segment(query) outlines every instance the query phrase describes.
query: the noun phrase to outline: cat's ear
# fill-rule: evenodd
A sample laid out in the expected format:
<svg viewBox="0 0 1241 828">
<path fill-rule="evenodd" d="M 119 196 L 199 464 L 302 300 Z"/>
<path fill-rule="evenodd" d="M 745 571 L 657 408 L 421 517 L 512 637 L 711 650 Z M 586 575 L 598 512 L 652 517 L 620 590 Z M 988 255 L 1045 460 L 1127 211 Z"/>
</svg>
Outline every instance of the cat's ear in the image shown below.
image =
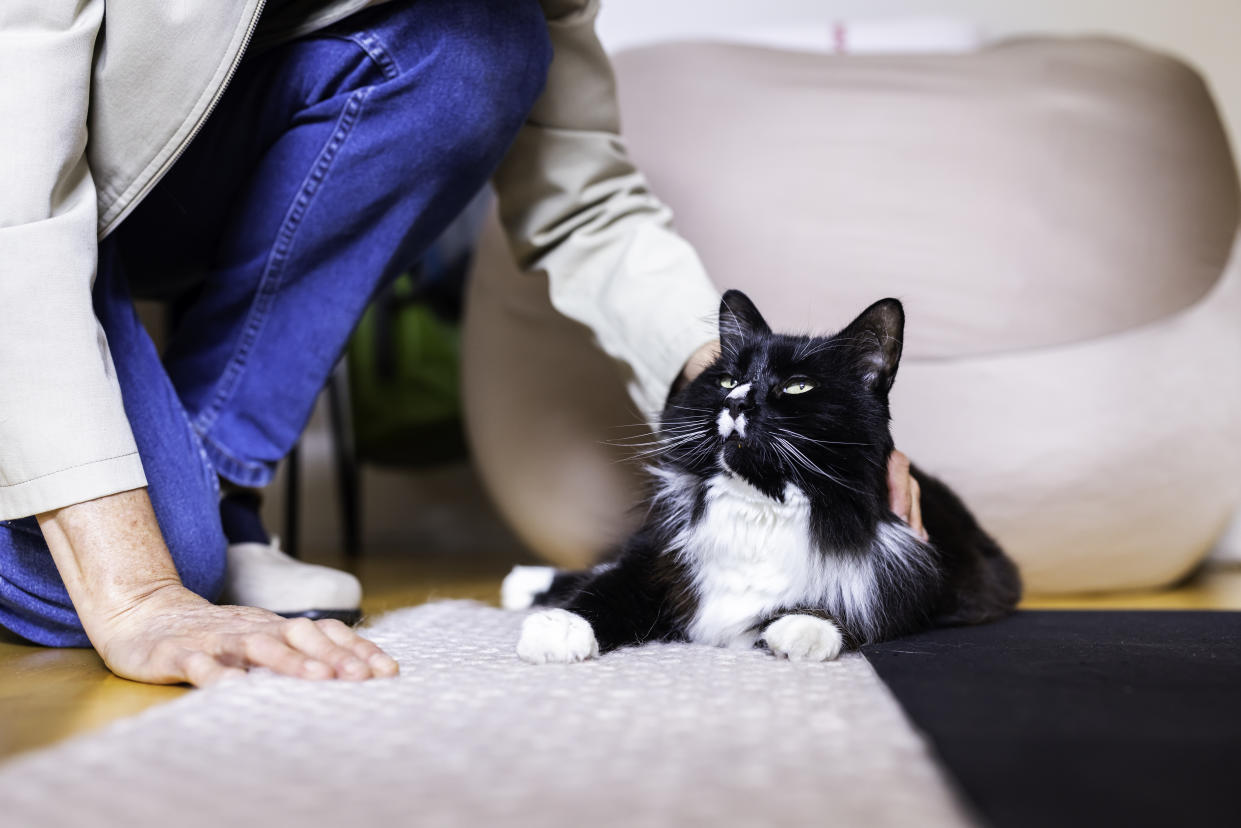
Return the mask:
<svg viewBox="0 0 1241 828">
<path fill-rule="evenodd" d="M 722 349 L 726 352 L 736 351 L 744 340 L 760 334 L 771 334 L 771 329 L 750 299 L 739 290 L 728 290 L 722 297 L 719 314 L 719 331 Z"/>
<path fill-rule="evenodd" d="M 874 303 L 859 315 L 838 337 L 852 344 L 858 355 L 862 377 L 870 389 L 885 394 L 890 390 L 898 368 L 902 350 L 904 319 L 903 307 L 897 299 L 887 298 Z"/>
</svg>

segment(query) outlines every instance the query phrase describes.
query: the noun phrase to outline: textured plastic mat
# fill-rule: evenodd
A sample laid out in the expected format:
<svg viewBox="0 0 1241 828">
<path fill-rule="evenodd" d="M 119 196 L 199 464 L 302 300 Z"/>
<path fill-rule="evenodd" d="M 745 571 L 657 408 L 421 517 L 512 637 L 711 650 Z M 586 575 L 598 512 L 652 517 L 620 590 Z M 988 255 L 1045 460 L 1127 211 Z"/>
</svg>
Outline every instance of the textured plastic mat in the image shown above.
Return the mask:
<svg viewBox="0 0 1241 828">
<path fill-rule="evenodd" d="M 447 602 L 399 611 L 380 619 L 368 633 L 399 659 L 403 671 L 398 679 L 360 683 L 309 683 L 263 674 L 191 694 L 127 720 L 0 767 L 0 823 L 13 826 L 266 825 L 589 826 L 957 826 L 967 822 L 926 748 L 870 666 L 856 653 L 827 664 L 787 663 L 759 651 L 738 652 L 686 645 L 658 645 L 623 651 L 584 664 L 530 666 L 513 655 L 522 616 L 466 602 Z"/>
</svg>

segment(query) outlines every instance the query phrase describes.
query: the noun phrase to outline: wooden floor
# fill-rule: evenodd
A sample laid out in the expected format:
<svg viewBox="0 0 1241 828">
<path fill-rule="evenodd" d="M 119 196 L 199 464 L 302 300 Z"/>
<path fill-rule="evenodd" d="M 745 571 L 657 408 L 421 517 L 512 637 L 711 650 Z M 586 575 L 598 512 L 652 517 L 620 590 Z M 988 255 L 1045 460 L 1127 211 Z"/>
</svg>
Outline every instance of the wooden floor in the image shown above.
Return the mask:
<svg viewBox="0 0 1241 828">
<path fill-rule="evenodd" d="M 192 691 L 181 687 L 154 687 L 119 679 L 108 672 L 93 651 L 45 649 L 0 638 L 0 760 L 100 726 Z M 370 615 L 439 598 L 467 598 L 494 603 L 499 584 L 513 558 L 479 557 L 447 559 L 443 556 L 412 556 L 378 549 L 367 554 L 354 569 L 363 582 L 366 593 L 364 610 Z M 1023 606 L 1037 608 L 1241 609 L 1241 565 L 1208 569 L 1174 590 L 1160 592 L 1028 599 Z"/>
</svg>

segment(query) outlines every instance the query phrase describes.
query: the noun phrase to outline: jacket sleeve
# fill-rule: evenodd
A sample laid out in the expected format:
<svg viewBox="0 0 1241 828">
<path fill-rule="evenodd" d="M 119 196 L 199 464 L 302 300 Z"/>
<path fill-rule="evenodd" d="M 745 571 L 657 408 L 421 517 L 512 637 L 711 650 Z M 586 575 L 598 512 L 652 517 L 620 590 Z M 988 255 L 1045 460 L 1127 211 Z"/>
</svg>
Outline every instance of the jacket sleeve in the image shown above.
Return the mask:
<svg viewBox="0 0 1241 828">
<path fill-rule="evenodd" d="M 92 58 L 103 15 L 104 0 L 5 0 L 0 6 L 0 211 L 0 519 L 19 518 L 146 484 L 103 332 L 92 310 L 92 286 L 97 257 L 96 196 L 85 153 Z"/>
<path fill-rule="evenodd" d="M 545 89 L 495 177 L 501 218 L 519 267 L 547 273 L 552 305 L 561 313 L 591 328 L 600 348 L 628 368 L 627 388 L 636 405 L 651 419 L 661 410 L 669 388 L 691 353 L 715 336 L 714 322 L 720 298 L 692 247 L 671 228 L 671 211 L 649 189 L 645 179 L 629 160 L 621 135 L 614 74 L 594 31 L 599 0 L 542 0 L 554 52 Z"/>
</svg>

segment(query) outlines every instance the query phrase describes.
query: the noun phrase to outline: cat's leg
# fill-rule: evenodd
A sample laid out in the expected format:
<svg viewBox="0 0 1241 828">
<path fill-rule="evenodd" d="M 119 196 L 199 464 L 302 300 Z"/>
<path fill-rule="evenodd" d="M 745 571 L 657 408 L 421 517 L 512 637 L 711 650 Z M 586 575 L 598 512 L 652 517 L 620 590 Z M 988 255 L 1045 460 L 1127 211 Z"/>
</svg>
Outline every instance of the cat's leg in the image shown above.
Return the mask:
<svg viewBox="0 0 1241 828">
<path fill-rule="evenodd" d="M 531 663 L 569 663 L 588 659 L 617 648 L 676 636 L 676 628 L 667 614 L 666 590 L 656 582 L 648 568 L 623 562 L 593 574 L 561 608 L 533 612 L 524 621 L 518 648 L 518 656 Z"/>
<path fill-rule="evenodd" d="M 776 657 L 796 661 L 827 661 L 837 658 L 851 638 L 834 619 L 822 611 L 810 609 L 789 611 L 765 620 L 761 625 L 762 629 L 760 639 Z"/>
<path fill-rule="evenodd" d="M 501 587 L 501 606 L 508 610 L 524 610 L 534 606 L 562 606 L 587 582 L 610 564 L 602 564 L 591 570 L 561 570 L 548 566 L 515 566 L 505 578 Z"/>
<path fill-rule="evenodd" d="M 553 566 L 528 566 L 520 565 L 514 567 L 504 579 L 501 586 L 501 606 L 507 610 L 523 610 L 533 606 L 538 599 L 550 589 L 557 572 Z"/>
</svg>

